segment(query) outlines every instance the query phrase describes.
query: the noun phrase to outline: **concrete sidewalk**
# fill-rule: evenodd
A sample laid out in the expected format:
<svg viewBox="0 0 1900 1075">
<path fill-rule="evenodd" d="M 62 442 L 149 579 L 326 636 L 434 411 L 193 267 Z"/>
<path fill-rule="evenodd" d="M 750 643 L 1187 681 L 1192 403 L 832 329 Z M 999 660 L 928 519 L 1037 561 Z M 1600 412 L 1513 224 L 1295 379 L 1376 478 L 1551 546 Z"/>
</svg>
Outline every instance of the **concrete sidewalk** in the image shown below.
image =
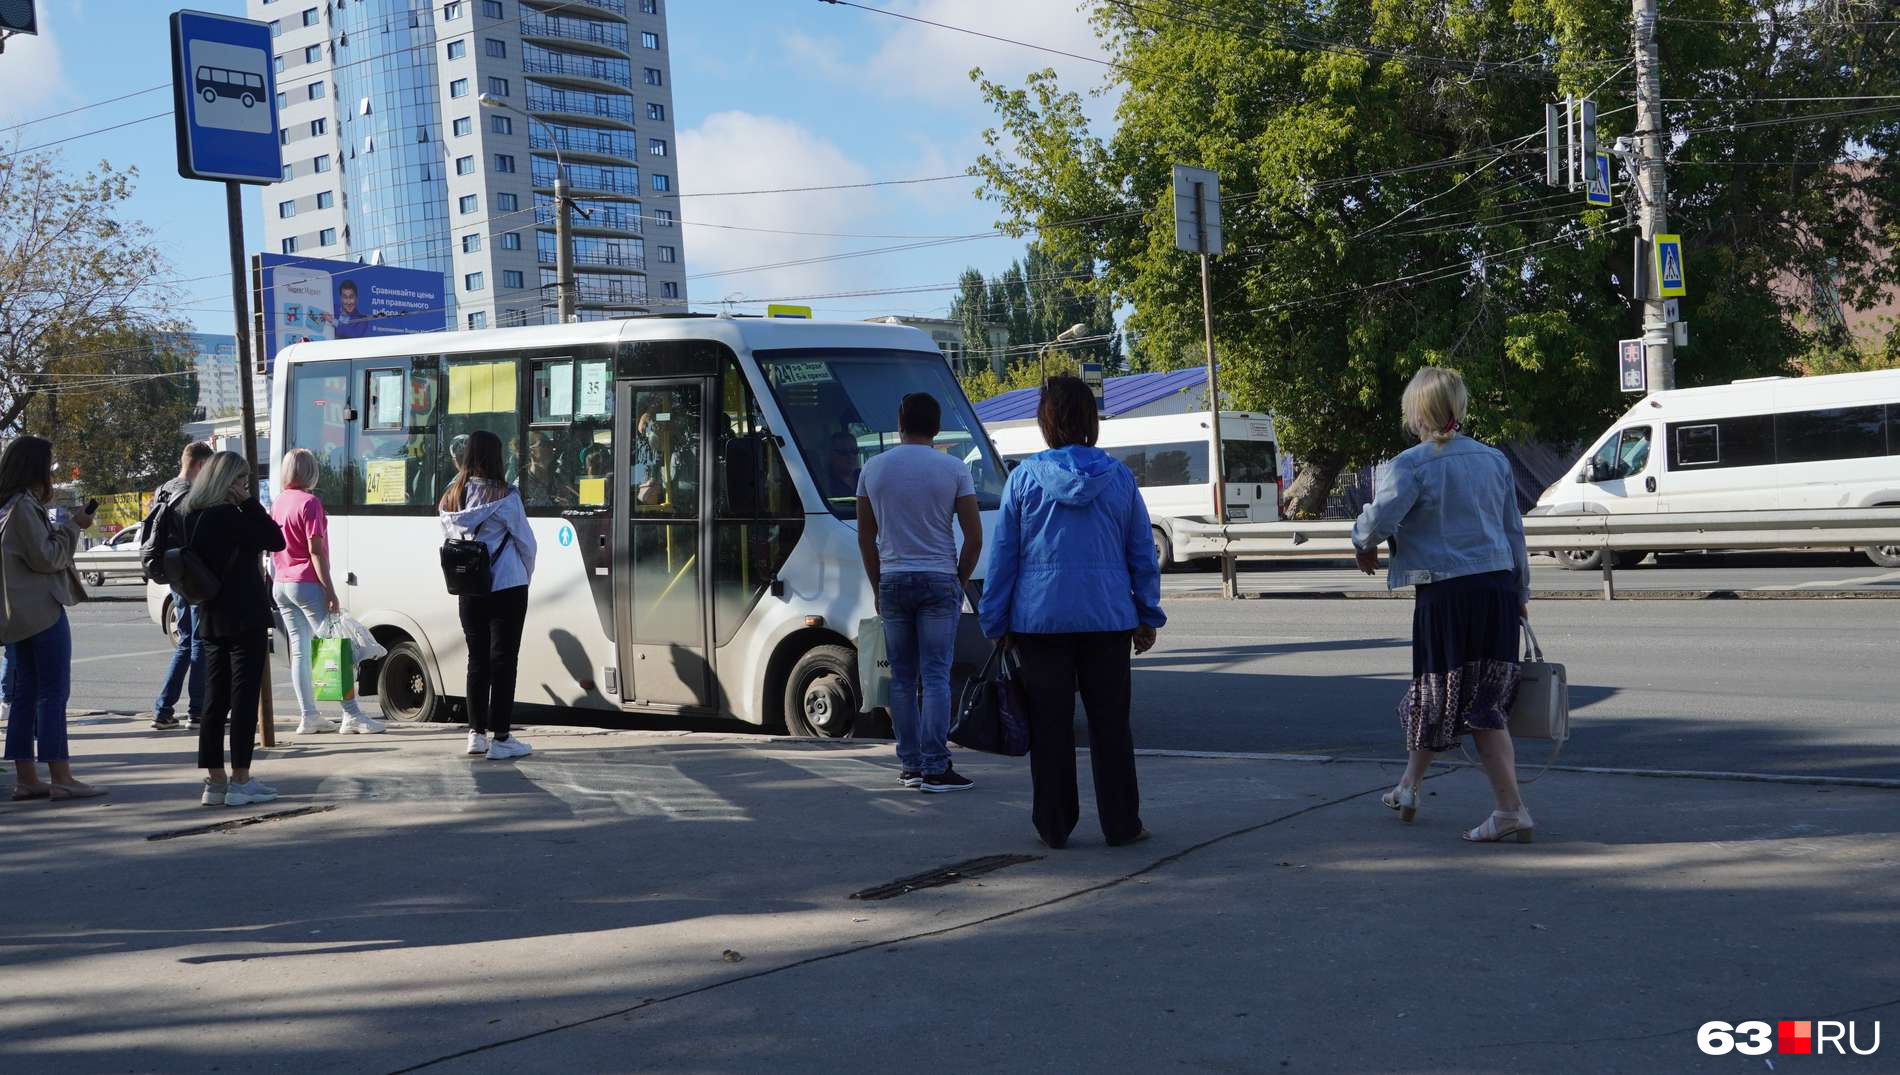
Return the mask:
<svg viewBox="0 0 1900 1075">
<path fill-rule="evenodd" d="M 1460 770 L 1432 779 L 1419 823 L 1405 827 L 1375 801 L 1396 767 L 1177 757 L 1142 759 L 1144 815 L 1156 838 L 1128 848 L 1104 848 L 1089 809 L 1069 851 L 1047 852 L 1029 829 L 1027 768 L 1018 760 L 960 755 L 976 791 L 935 797 L 899 788 L 889 744 L 559 730 L 526 733 L 537 753 L 515 764 L 467 758 L 450 730 L 407 726 L 382 737 L 299 737 L 259 758 L 257 773 L 286 794 L 271 807 L 212 810 L 197 806 L 190 737 L 108 717 L 74 727 L 76 768 L 115 792 L 106 802 L 0 806 L 0 886 L 10 913 L 1 942 L 0 1069 L 90 1071 L 286 1070 L 852 1071 L 947 1066 L 1018 1070 L 1600 1071 L 1761 1070 L 1756 1059 L 1702 1057 L 1694 1033 L 1704 1021 L 1846 1018 L 1886 1022 L 1883 1057 L 1802 1058 L 1802 1070 L 1893 1070 L 1900 1005 L 1900 792 L 1554 773 L 1528 790 L 1540 827 L 1536 845 L 1470 846 L 1456 836 L 1489 809 L 1481 775 Z M 993 854 L 1029 858 L 981 876 L 876 901 L 848 897 L 882 883 Z M 218 822 L 313 806 L 334 808 L 214 833 L 148 839 Z"/>
</svg>

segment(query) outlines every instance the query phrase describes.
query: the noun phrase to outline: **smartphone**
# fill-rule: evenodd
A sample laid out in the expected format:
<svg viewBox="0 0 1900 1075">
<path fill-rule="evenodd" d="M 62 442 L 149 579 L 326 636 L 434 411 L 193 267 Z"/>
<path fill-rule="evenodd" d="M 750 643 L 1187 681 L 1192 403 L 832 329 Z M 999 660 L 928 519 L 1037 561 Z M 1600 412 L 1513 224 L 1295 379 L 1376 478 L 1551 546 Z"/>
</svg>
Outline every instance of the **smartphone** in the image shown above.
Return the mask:
<svg viewBox="0 0 1900 1075">
<path fill-rule="evenodd" d="M 91 516 L 96 514 L 99 504 L 98 500 L 95 498 L 89 500 L 86 504 L 84 510 L 84 514 Z"/>
</svg>

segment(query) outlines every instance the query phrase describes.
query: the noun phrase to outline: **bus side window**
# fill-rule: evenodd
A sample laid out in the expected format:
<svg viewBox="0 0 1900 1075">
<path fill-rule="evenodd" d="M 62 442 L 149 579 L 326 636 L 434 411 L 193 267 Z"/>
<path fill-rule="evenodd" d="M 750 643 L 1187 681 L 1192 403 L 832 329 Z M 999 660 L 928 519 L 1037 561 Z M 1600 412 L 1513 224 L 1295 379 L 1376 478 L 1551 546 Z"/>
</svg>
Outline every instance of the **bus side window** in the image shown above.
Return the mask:
<svg viewBox="0 0 1900 1075">
<path fill-rule="evenodd" d="M 445 359 L 446 401 L 440 420 L 441 449 L 438 453 L 438 487 L 446 487 L 459 469 L 468 434 L 481 428 L 494 433 L 503 441 L 506 480 L 512 484 L 520 479 L 519 457 L 521 416 L 518 401 L 520 363 L 517 357 L 483 354 Z"/>
<path fill-rule="evenodd" d="M 521 489 L 528 506 L 560 508 L 608 506 L 612 460 L 611 402 L 611 362 L 605 358 L 593 359 L 564 357 L 534 362 L 532 378 L 532 417 Z"/>
<path fill-rule="evenodd" d="M 330 514 L 345 512 L 349 505 L 347 471 L 350 460 L 351 432 L 349 417 L 350 362 L 301 362 L 291 367 L 288 397 L 289 425 L 283 448 L 300 447 L 311 451 L 319 463 L 319 477 L 314 492 Z"/>
<path fill-rule="evenodd" d="M 361 372 L 360 419 L 352 460 L 353 503 L 365 506 L 433 507 L 436 497 L 437 362 L 432 358 L 377 360 Z"/>
</svg>

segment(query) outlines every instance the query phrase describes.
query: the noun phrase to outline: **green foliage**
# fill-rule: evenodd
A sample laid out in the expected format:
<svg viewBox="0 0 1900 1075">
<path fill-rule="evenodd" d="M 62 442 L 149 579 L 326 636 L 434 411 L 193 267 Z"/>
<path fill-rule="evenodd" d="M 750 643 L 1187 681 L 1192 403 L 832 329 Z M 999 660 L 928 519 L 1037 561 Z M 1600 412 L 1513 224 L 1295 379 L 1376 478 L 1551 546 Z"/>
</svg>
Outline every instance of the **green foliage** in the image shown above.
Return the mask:
<svg viewBox="0 0 1900 1075">
<path fill-rule="evenodd" d="M 1224 388 L 1239 406 L 1273 409 L 1285 448 L 1323 470 L 1375 461 L 1405 446 L 1397 402 L 1406 378 L 1426 363 L 1459 368 L 1473 390 L 1472 431 L 1480 437 L 1569 439 L 1592 433 L 1626 404 L 1615 385 L 1615 340 L 1640 333 L 1640 308 L 1623 297 L 1633 256 L 1626 176 L 1617 178 L 1617 208 L 1585 211 L 1581 196 L 1543 186 L 1543 102 L 1594 91 L 1605 145 L 1634 128 L 1627 0 L 1452 0 L 1443 4 L 1182 0 L 1101 0 L 1091 5 L 1120 96 L 1113 133 L 1092 132 L 1078 97 L 1045 71 L 1015 89 L 976 77 L 999 122 L 974 170 L 1012 234 L 1033 234 L 1053 259 L 1101 267 L 1100 287 L 1121 306 L 1146 362 L 1160 367 L 1198 360 L 1202 301 L 1194 257 L 1174 249 L 1170 165 L 1208 166 L 1221 175 L 1226 254 L 1214 262 L 1215 337 Z M 1672 151 L 1670 227 L 1686 236 L 1692 345 L 1679 354 L 1683 386 L 1784 370 L 1817 339 L 1806 280 L 1833 280 L 1844 303 L 1866 305 L 1897 277 L 1885 250 L 1900 233 L 1899 111 L 1890 107 L 1816 122 L 1744 125 L 1852 109 L 1856 104 L 1769 102 L 1765 98 L 1900 93 L 1899 34 L 1843 20 L 1788 15 L 1743 26 L 1668 21 L 1659 28 L 1665 83 L 1671 127 L 1692 132 Z M 1746 18 L 1766 6 L 1741 0 L 1677 0 L 1671 14 L 1704 19 Z M 1875 154 L 1854 168 L 1827 163 Z"/>
<path fill-rule="evenodd" d="M 1121 365 L 1121 346 L 1111 299 L 1096 283 L 1094 266 L 1085 259 L 1055 257 L 1038 243 L 1031 243 L 1024 256 L 987 282 L 981 272 L 971 267 L 960 276 L 960 290 L 952 302 L 950 316 L 961 323 L 966 341 L 988 340 L 986 325 L 1006 326 L 1010 347 L 1005 364 L 1013 369 L 1024 363 L 1034 364 L 1036 346 L 1052 341 L 1076 324 L 1084 325 L 1085 344 L 1063 344 L 1060 349 L 1102 361 L 1106 370 L 1118 370 Z M 970 342 L 971 349 L 982 349 L 988 345 Z"/>
<path fill-rule="evenodd" d="M 999 377 L 990 368 L 975 368 L 965 374 L 961 380 L 966 394 L 972 402 L 979 402 L 1010 391 L 1039 386 L 1045 374 L 1050 377 L 1061 375 L 1080 376 L 1080 361 L 1071 352 L 1051 351 L 1046 357 L 1046 364 L 1033 355 L 1009 366 L 1004 376 Z"/>
<path fill-rule="evenodd" d="M 44 156 L 0 156 L 0 431 L 13 432 L 30 412 L 44 422 L 56 420 L 67 437 L 54 438 L 61 468 L 86 453 L 123 451 L 128 462 L 103 472 L 121 480 L 144 475 L 137 455 L 162 441 L 176 458 L 181 416 L 169 392 L 184 392 L 180 377 L 131 390 L 125 377 L 174 371 L 168 352 L 144 341 L 169 338 L 186 326 L 155 312 L 162 304 L 153 287 L 165 273 L 165 262 L 144 225 L 119 219 L 136 170 L 118 171 L 103 163 L 91 174 L 69 177 Z M 97 442 L 123 440 L 116 449 Z M 121 491 L 94 485 L 96 491 Z"/>
<path fill-rule="evenodd" d="M 77 472 L 77 484 L 89 495 L 148 491 L 176 473 L 179 451 L 187 441 L 180 427 L 193 418 L 193 393 L 189 381 L 190 359 L 181 338 L 148 336 L 122 330 L 61 336 L 53 345 L 48 380 L 53 387 L 34 393 L 24 415 L 28 429 L 53 441 L 59 475 L 63 482 Z"/>
</svg>

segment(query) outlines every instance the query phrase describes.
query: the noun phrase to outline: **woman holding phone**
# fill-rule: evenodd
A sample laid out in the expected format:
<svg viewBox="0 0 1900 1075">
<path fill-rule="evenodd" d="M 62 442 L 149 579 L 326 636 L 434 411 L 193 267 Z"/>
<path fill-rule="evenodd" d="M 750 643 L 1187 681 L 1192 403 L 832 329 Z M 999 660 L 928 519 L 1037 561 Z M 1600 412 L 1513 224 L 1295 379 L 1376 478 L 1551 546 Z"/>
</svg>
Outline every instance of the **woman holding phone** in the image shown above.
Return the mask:
<svg viewBox="0 0 1900 1075">
<path fill-rule="evenodd" d="M 0 582 L 6 590 L 0 608 L 0 640 L 6 643 L 10 709 L 4 756 L 15 763 L 16 778 L 11 797 L 15 801 L 39 798 L 58 800 L 98 797 L 106 791 L 75 779 L 71 770 L 65 718 L 70 689 L 71 633 L 65 609 L 84 598 L 84 590 L 72 564 L 82 531 L 91 525 L 96 500 L 55 527 L 46 506 L 53 493 L 53 450 L 50 441 L 34 436 L 16 437 L 0 454 Z M 52 779 L 43 783 L 36 766 L 44 760 Z"/>
<path fill-rule="evenodd" d="M 278 792 L 251 776 L 251 761 L 257 725 L 263 672 L 268 660 L 272 610 L 261 563 L 262 554 L 285 549 L 283 533 L 254 497 L 255 479 L 243 456 L 227 451 L 212 455 L 181 504 L 186 547 L 222 581 L 215 595 L 198 606 L 197 626 L 206 662 L 206 697 L 199 742 L 198 767 L 207 771 L 201 801 L 208 806 L 236 806 L 273 801 Z M 228 722 L 231 745 L 231 770 L 227 778 L 222 742 Z"/>
</svg>

